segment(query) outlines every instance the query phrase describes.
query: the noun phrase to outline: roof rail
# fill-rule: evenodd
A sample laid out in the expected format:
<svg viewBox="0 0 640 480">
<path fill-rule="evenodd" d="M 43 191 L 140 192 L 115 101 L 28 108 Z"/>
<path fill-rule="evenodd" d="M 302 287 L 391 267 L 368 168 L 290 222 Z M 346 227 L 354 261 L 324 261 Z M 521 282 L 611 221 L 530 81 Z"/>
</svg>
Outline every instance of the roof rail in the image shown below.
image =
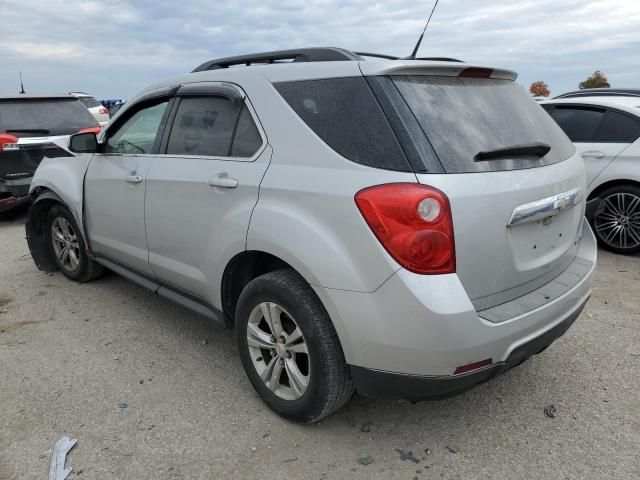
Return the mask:
<svg viewBox="0 0 640 480">
<path fill-rule="evenodd" d="M 571 98 L 589 96 L 625 96 L 640 97 L 640 89 L 636 89 L 630 88 L 626 89 L 622 88 L 591 88 L 587 89 L 583 89 L 569 92 L 554 97 L 554 99 Z"/>
<path fill-rule="evenodd" d="M 401 58 L 400 57 L 382 54 L 373 53 L 361 52 L 355 52 L 357 56 L 358 55 L 364 57 L 369 57 L 386 59 L 391 60 L 398 60 Z"/>
<path fill-rule="evenodd" d="M 347 50 L 338 48 L 329 47 L 327 48 L 308 48 L 268 52 L 222 58 L 208 61 L 195 68 L 191 73 L 217 69 L 228 68 L 232 66 L 239 65 L 265 64 L 295 62 L 312 62 L 335 61 L 357 61 L 363 59 L 359 55 Z"/>
</svg>

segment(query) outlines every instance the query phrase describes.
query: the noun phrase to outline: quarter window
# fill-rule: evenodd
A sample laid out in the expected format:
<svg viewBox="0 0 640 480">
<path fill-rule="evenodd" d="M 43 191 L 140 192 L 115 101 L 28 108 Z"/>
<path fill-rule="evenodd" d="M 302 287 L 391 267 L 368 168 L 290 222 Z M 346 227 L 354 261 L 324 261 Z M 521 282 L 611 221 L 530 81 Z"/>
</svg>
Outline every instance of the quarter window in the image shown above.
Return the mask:
<svg viewBox="0 0 640 480">
<path fill-rule="evenodd" d="M 166 100 L 162 102 L 139 110 L 135 113 L 118 128 L 116 132 L 107 139 L 103 152 L 107 154 L 111 153 L 124 154 L 146 154 L 151 153 L 156 139 L 161 122 L 168 103 Z"/>
</svg>

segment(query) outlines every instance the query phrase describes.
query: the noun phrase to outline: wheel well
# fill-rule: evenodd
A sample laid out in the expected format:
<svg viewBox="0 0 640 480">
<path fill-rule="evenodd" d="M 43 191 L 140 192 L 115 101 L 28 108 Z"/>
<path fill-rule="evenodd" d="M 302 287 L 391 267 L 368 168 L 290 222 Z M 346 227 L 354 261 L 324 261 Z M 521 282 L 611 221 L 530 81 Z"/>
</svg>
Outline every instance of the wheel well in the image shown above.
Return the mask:
<svg viewBox="0 0 640 480">
<path fill-rule="evenodd" d="M 256 251 L 246 251 L 237 255 L 230 261 L 225 269 L 222 280 L 221 293 L 222 306 L 226 321 L 229 326 L 234 324 L 235 311 L 238 299 L 243 289 L 250 281 L 259 276 L 269 272 L 285 268 L 292 268 L 291 266 L 279 258 L 266 252 Z"/>
<path fill-rule="evenodd" d="M 626 179 L 621 180 L 614 180 L 606 182 L 599 186 L 590 193 L 588 200 L 599 197 L 602 192 L 612 187 L 631 185 L 640 188 L 640 183 L 632 180 Z"/>
<path fill-rule="evenodd" d="M 47 241 L 46 230 L 46 224 L 48 212 L 54 205 L 61 204 L 56 198 L 43 198 L 33 203 L 29 210 L 28 217 L 26 224 L 26 235 L 29 248 L 34 261 L 39 269 L 49 272 L 59 269 L 53 257 Z M 37 193 L 43 193 L 47 190 L 45 190 Z"/>
</svg>

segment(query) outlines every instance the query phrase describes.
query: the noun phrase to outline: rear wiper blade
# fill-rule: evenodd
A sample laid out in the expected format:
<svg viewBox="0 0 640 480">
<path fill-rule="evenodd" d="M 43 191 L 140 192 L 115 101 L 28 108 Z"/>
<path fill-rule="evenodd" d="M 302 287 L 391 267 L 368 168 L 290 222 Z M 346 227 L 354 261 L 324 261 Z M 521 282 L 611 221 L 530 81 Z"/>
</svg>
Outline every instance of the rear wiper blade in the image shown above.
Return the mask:
<svg viewBox="0 0 640 480">
<path fill-rule="evenodd" d="M 476 162 L 510 158 L 517 157 L 533 156 L 539 158 L 543 157 L 551 150 L 551 146 L 547 144 L 539 142 L 534 143 L 517 145 L 486 151 L 481 151 L 474 156 L 474 161 Z"/>
<path fill-rule="evenodd" d="M 7 129 L 6 132 L 25 133 L 38 133 L 49 134 L 51 130 L 43 129 Z"/>
</svg>

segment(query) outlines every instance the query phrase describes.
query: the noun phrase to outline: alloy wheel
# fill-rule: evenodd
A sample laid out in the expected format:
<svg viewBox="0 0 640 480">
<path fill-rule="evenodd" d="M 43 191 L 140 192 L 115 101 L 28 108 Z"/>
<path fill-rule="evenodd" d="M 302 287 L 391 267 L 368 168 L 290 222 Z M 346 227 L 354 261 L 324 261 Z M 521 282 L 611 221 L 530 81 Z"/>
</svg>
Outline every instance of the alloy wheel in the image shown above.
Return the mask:
<svg viewBox="0 0 640 480">
<path fill-rule="evenodd" d="M 604 207 L 601 212 L 596 215 L 594 219 L 594 224 L 596 232 L 601 240 L 612 247 L 626 249 L 634 248 L 640 246 L 640 197 L 630 193 L 621 192 L 607 196 L 604 200 Z"/>
<path fill-rule="evenodd" d="M 70 272 L 77 270 L 80 262 L 80 248 L 76 232 L 70 222 L 66 218 L 58 216 L 53 220 L 51 227 L 51 236 L 55 255 L 61 267 Z"/>
<path fill-rule="evenodd" d="M 253 309 L 248 319 L 247 332 L 247 342 L 251 359 L 254 367 L 264 384 L 278 397 L 287 400 L 296 400 L 302 397 L 306 391 L 310 381 L 310 361 L 308 347 L 303 334 L 293 317 L 279 305 L 272 302 L 262 302 Z"/>
</svg>

